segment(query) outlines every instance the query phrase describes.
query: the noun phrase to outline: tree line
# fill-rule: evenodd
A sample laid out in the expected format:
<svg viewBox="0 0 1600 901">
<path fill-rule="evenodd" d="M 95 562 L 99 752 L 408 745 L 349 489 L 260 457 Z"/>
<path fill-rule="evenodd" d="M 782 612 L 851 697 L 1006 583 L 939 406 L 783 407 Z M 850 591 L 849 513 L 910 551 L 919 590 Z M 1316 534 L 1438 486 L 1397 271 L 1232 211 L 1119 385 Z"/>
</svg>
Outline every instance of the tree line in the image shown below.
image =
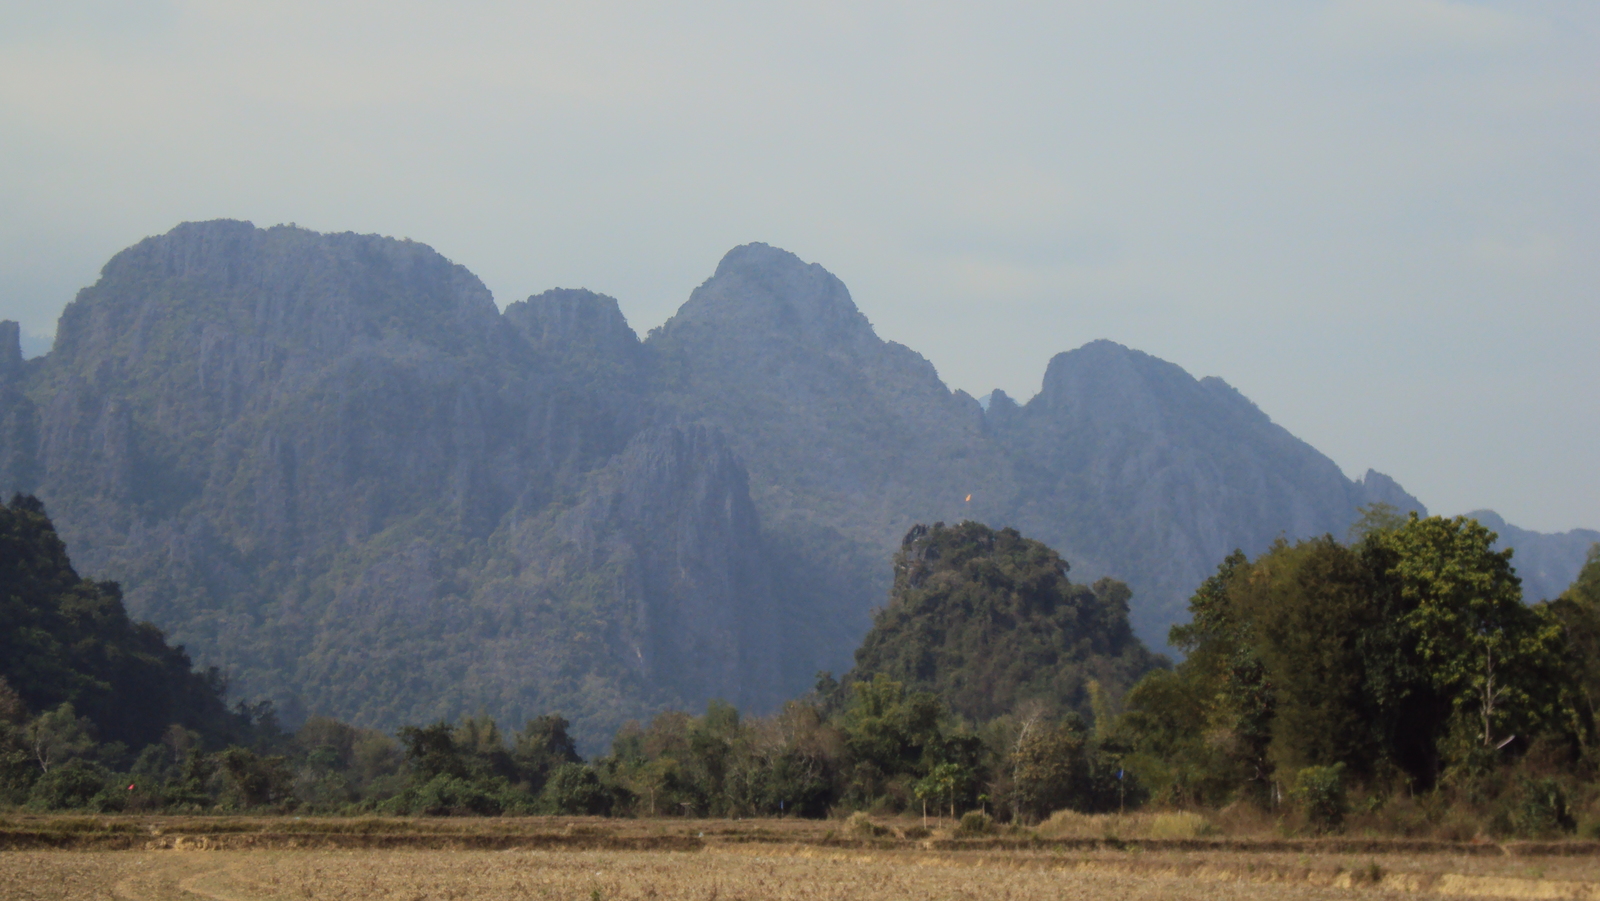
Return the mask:
<svg viewBox="0 0 1600 901">
<path fill-rule="evenodd" d="M 1280 541 L 1253 560 L 1235 551 L 1192 596 L 1190 623 L 1173 628 L 1170 641 L 1186 655 L 1175 667 L 1143 650 L 1126 630 L 1126 590 L 1104 581 L 1090 590 L 1066 581 L 1066 563 L 1039 543 L 973 523 L 914 528 L 896 558 L 896 589 L 843 679 L 820 673 L 816 689 L 768 716 L 748 716 L 718 701 L 698 715 L 672 710 L 618 730 L 607 753 L 583 760 L 560 715 L 537 716 L 512 733 L 486 715 L 405 727 L 392 735 L 317 716 L 286 732 L 266 706 L 225 705 L 225 686 L 215 672 L 198 672 L 149 625 L 129 623 L 114 585 L 78 579 L 37 500 L 16 497 L 0 514 L 0 804 L 43 810 L 383 813 L 419 815 L 826 816 L 853 810 L 947 816 L 978 809 L 1000 820 L 1032 823 L 1058 810 L 1109 811 L 1148 804 L 1195 809 L 1247 808 L 1306 829 L 1337 829 L 1354 818 L 1401 831 L 1436 829 L 1452 820 L 1511 835 L 1571 832 L 1600 810 L 1600 547 L 1561 599 L 1525 605 L 1509 551 L 1494 551 L 1494 535 L 1472 519 L 1396 515 L 1380 505 L 1368 509 L 1348 540 Z M 1030 666 L 997 666 L 991 655 L 1020 647 Z"/>
</svg>

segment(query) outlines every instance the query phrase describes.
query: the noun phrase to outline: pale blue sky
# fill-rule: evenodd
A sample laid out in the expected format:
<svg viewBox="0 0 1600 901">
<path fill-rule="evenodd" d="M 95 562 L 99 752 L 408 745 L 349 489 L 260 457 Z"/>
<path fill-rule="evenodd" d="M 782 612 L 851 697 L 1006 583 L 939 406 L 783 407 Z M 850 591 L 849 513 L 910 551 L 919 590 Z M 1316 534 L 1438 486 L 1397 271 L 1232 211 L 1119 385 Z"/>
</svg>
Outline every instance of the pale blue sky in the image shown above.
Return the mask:
<svg viewBox="0 0 1600 901">
<path fill-rule="evenodd" d="M 1529 529 L 1600 528 L 1600 3 L 1370 0 L 1173 3 L 752 3 L 92 2 L 2 2 L 0 17 L 0 314 L 46 335 L 61 308 L 116 250 L 186 220 L 222 217 L 406 236 L 428 243 L 481 276 L 503 304 L 551 286 L 583 286 L 615 295 L 640 332 L 663 322 L 731 245 L 758 240 L 785 247 L 840 274 L 881 334 L 925 353 L 952 387 L 1032 396 L 1050 355 L 1104 336 L 1227 380 L 1354 475 L 1372 466 L 1391 474 L 1439 513 L 1489 506 Z"/>
</svg>

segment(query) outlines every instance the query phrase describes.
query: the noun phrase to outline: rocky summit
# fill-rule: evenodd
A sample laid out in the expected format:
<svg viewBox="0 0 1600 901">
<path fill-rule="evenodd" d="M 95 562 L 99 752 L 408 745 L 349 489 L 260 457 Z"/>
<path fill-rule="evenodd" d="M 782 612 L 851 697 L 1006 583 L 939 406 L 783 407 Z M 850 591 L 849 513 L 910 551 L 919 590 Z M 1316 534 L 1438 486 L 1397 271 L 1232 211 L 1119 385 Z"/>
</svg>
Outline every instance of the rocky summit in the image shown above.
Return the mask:
<svg viewBox="0 0 1600 901">
<path fill-rule="evenodd" d="M 156 622 L 203 663 L 223 667 L 237 697 L 273 699 L 287 719 L 322 713 L 381 728 L 485 711 L 509 723 L 559 710 L 592 749 L 626 719 L 721 698 L 760 711 L 810 688 L 819 669 L 843 672 L 892 584 L 891 558 L 914 524 L 971 520 L 1013 528 L 1058 550 L 1081 581 L 1111 576 L 1127 582 L 1135 631 L 1158 645 L 1195 587 L 1233 547 L 1259 553 L 1277 536 L 1343 535 L 1363 503 L 1422 506 L 1381 473 L 1354 482 L 1218 378 L 1196 380 L 1173 364 L 1103 341 L 1052 359 L 1040 394 L 1022 405 L 996 391 L 987 407 L 944 384 L 923 356 L 878 336 L 837 277 L 783 250 L 756 243 L 732 249 L 671 320 L 640 341 L 610 296 L 560 288 L 499 308 L 479 279 L 421 243 L 221 221 L 186 224 L 120 252 L 63 312 L 51 352 L 24 361 L 15 323 L 0 323 L 0 489 L 37 494 L 84 572 L 122 583 L 130 614 Z M 1562 547 L 1539 559 L 1553 581 L 1582 564 Z M 1502 528 L 1531 544 L 1544 537 Z"/>
</svg>

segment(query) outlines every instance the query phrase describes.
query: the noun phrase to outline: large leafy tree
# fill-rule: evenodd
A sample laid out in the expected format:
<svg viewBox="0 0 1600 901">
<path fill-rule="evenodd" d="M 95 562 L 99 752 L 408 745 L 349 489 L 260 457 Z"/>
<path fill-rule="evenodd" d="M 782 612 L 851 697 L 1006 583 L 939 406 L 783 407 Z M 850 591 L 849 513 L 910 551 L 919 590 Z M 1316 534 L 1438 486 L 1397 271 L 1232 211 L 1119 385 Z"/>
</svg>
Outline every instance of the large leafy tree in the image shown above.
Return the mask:
<svg viewBox="0 0 1600 901">
<path fill-rule="evenodd" d="M 1548 615 L 1561 625 L 1565 639 L 1565 671 L 1572 675 L 1564 685 L 1563 711 L 1567 716 L 1571 732 L 1585 753 L 1592 757 L 1596 754 L 1595 740 L 1600 718 L 1600 543 L 1591 547 L 1585 565 L 1572 585 L 1546 608 Z"/>
<path fill-rule="evenodd" d="M 1511 564 L 1513 549 L 1493 550 L 1496 534 L 1470 518 L 1419 517 L 1413 513 L 1404 525 L 1375 533 L 1368 539 L 1392 551 L 1392 563 L 1381 575 L 1392 583 L 1404 608 L 1403 625 L 1410 633 L 1433 687 L 1452 703 L 1458 734 L 1471 733 L 1481 747 L 1495 748 L 1546 723 L 1555 712 L 1554 677 L 1561 636 L 1558 622 L 1523 605 L 1519 581 Z"/>
</svg>

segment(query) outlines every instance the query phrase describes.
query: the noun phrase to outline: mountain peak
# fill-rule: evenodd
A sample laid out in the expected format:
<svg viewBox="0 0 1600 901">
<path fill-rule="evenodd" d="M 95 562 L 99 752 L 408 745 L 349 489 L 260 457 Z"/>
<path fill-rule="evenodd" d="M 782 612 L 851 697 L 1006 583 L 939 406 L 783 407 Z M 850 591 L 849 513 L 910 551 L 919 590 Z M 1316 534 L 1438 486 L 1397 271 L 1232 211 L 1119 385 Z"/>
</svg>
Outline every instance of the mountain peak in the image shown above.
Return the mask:
<svg viewBox="0 0 1600 901">
<path fill-rule="evenodd" d="M 489 341 L 502 326 L 491 294 L 474 275 L 424 244 L 370 234 L 322 233 L 285 225 L 262 229 L 244 220 L 185 222 L 164 234 L 147 238 L 112 257 L 97 280 L 66 307 L 59 322 L 55 346 L 64 359 L 133 359 L 161 345 L 181 354 L 200 344 L 203 332 L 266 340 L 326 358 L 343 352 L 359 340 L 395 336 L 424 345 L 462 345 Z"/>
<path fill-rule="evenodd" d="M 615 298 L 585 289 L 554 288 L 508 305 L 503 315 L 523 332 L 526 338 L 537 347 L 579 347 L 618 352 L 629 352 L 638 345 L 637 335 L 628 324 Z"/>
<path fill-rule="evenodd" d="M 872 326 L 856 306 L 843 282 L 819 264 L 805 262 L 793 253 L 762 243 L 750 243 L 733 248 L 721 259 L 714 275 L 700 286 L 661 331 L 667 332 L 704 323 L 753 335 L 783 335 L 800 339 L 802 343 L 836 343 L 873 337 Z"/>
<path fill-rule="evenodd" d="M 818 270 L 825 271 L 819 264 L 807 264 L 792 252 L 760 242 L 752 242 L 731 248 L 719 262 L 713 277 L 743 271 L 769 271 L 787 268 L 801 270 L 812 267 Z"/>
</svg>

